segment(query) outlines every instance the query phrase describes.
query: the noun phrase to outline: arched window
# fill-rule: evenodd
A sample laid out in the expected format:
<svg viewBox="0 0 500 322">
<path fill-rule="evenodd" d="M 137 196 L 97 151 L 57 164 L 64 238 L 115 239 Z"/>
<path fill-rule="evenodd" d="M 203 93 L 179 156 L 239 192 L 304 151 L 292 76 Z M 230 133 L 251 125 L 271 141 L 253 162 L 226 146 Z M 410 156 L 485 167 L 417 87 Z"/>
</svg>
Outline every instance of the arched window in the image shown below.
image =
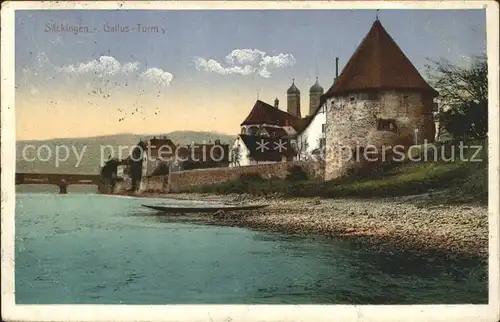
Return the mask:
<svg viewBox="0 0 500 322">
<path fill-rule="evenodd" d="M 246 133 L 246 128 L 245 127 L 241 127 L 241 134 L 245 135 Z"/>
<path fill-rule="evenodd" d="M 259 128 L 256 126 L 252 126 L 248 128 L 248 134 L 251 135 L 256 135 L 258 131 Z"/>
</svg>

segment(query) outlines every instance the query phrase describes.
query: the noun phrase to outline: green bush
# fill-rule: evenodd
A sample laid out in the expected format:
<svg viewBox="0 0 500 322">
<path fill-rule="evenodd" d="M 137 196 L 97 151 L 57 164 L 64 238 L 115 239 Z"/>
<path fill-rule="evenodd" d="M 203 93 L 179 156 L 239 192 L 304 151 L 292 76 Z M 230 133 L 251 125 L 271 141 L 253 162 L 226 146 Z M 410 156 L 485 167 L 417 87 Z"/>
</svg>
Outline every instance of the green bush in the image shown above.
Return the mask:
<svg viewBox="0 0 500 322">
<path fill-rule="evenodd" d="M 286 177 L 286 180 L 295 181 L 303 181 L 308 179 L 308 175 L 304 169 L 300 166 L 297 165 L 292 167 L 288 170 L 288 173 Z"/>
<path fill-rule="evenodd" d="M 153 171 L 152 174 L 153 176 L 164 175 L 168 175 L 170 171 L 170 169 L 169 165 L 165 163 L 162 163 L 156 167 Z"/>
<path fill-rule="evenodd" d="M 274 194 L 296 197 L 324 197 L 328 198 L 343 197 L 391 197 L 418 194 L 434 190 L 451 189 L 454 193 L 456 200 L 470 200 L 483 201 L 487 200 L 487 149 L 484 144 L 481 153 L 482 162 L 470 162 L 458 160 L 451 162 L 440 161 L 418 162 L 409 162 L 387 165 L 381 170 L 366 176 L 352 175 L 328 181 L 314 180 L 308 180 L 302 168 L 291 168 L 288 176 L 284 179 L 274 178 L 266 179 L 256 174 L 241 175 L 237 180 L 211 185 L 199 187 L 201 192 L 224 194 L 233 193 L 246 193 L 260 196 Z M 447 199 L 452 200 L 453 196 L 449 195 Z M 447 147 L 447 151 L 451 151 L 451 147 Z"/>
<path fill-rule="evenodd" d="M 262 181 L 265 179 L 263 178 L 262 177 L 262 176 L 256 173 L 250 173 L 246 174 L 242 174 L 239 176 L 239 180 L 242 182 L 247 182 Z"/>
</svg>

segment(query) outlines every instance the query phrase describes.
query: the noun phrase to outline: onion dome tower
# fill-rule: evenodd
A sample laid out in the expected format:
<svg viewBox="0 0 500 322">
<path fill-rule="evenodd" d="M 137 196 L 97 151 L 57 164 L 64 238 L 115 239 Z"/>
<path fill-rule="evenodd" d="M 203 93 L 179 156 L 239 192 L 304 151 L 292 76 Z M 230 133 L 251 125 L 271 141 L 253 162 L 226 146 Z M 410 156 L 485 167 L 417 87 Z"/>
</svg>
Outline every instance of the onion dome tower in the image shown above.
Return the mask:
<svg viewBox="0 0 500 322">
<path fill-rule="evenodd" d="M 292 84 L 288 90 L 287 91 L 287 112 L 298 118 L 301 118 L 300 105 L 300 92 L 298 88 L 296 86 L 293 78 Z"/>
<path fill-rule="evenodd" d="M 313 115 L 318 107 L 319 107 L 321 94 L 322 96 L 324 92 L 324 91 L 323 87 L 319 84 L 318 77 L 316 77 L 316 81 L 314 85 L 310 88 L 309 94 L 310 96 L 309 115 Z"/>
</svg>

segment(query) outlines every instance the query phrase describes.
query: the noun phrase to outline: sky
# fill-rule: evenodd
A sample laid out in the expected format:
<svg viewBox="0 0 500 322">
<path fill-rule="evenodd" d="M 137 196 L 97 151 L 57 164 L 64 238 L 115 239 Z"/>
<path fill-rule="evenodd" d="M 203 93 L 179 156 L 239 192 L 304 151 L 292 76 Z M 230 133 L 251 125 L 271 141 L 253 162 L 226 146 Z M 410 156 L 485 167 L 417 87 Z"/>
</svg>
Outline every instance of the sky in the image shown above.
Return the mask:
<svg viewBox="0 0 500 322">
<path fill-rule="evenodd" d="M 335 74 L 335 57 L 339 57 L 339 73 L 375 21 L 375 10 L 242 10 L 238 11 L 204 10 L 24 10 L 16 12 L 15 76 L 16 84 L 16 137 L 20 140 L 94 136 L 127 132 L 142 133 L 163 133 L 179 130 L 214 131 L 237 135 L 241 123 L 250 111 L 257 98 L 272 104 L 275 98 L 280 99 L 280 108 L 286 109 L 286 91 L 294 79 L 301 92 L 302 116 L 308 115 L 309 91 L 317 76 L 325 91 L 332 85 Z M 486 27 L 484 10 L 380 10 L 379 17 L 381 23 L 422 75 L 429 60 L 445 59 L 457 64 L 466 65 L 472 56 L 486 53 Z"/>
</svg>

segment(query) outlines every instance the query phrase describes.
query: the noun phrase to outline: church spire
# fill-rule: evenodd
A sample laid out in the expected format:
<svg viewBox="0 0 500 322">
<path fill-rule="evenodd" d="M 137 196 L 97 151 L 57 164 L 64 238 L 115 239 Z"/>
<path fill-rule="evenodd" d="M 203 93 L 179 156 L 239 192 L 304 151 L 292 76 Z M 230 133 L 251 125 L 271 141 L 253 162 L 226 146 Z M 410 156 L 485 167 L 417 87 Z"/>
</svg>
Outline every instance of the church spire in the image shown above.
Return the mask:
<svg viewBox="0 0 500 322">
<path fill-rule="evenodd" d="M 300 94 L 300 92 L 299 90 L 296 86 L 294 82 L 295 80 L 295 78 L 292 79 L 292 84 L 288 90 L 287 89 L 287 94 Z"/>
<path fill-rule="evenodd" d="M 395 42 L 382 25 L 380 21 L 376 20 L 369 31 L 343 69 L 337 80 L 327 93 L 327 97 L 335 96 L 354 91 L 390 89 L 392 90 L 399 89 L 425 91 L 437 96 L 437 92 L 426 82 L 401 49 Z"/>
<path fill-rule="evenodd" d="M 318 107 L 320 103 L 321 96 L 324 92 L 324 91 L 323 87 L 319 84 L 319 80 L 317 76 L 316 78 L 316 82 L 311 87 L 309 91 L 309 114 L 307 115 L 313 115 Z"/>
<path fill-rule="evenodd" d="M 295 78 L 292 79 L 292 84 L 288 90 L 287 91 L 287 112 L 299 118 L 301 117 L 300 98 L 300 92 L 298 88 L 296 86 L 294 82 L 295 82 Z"/>
</svg>

